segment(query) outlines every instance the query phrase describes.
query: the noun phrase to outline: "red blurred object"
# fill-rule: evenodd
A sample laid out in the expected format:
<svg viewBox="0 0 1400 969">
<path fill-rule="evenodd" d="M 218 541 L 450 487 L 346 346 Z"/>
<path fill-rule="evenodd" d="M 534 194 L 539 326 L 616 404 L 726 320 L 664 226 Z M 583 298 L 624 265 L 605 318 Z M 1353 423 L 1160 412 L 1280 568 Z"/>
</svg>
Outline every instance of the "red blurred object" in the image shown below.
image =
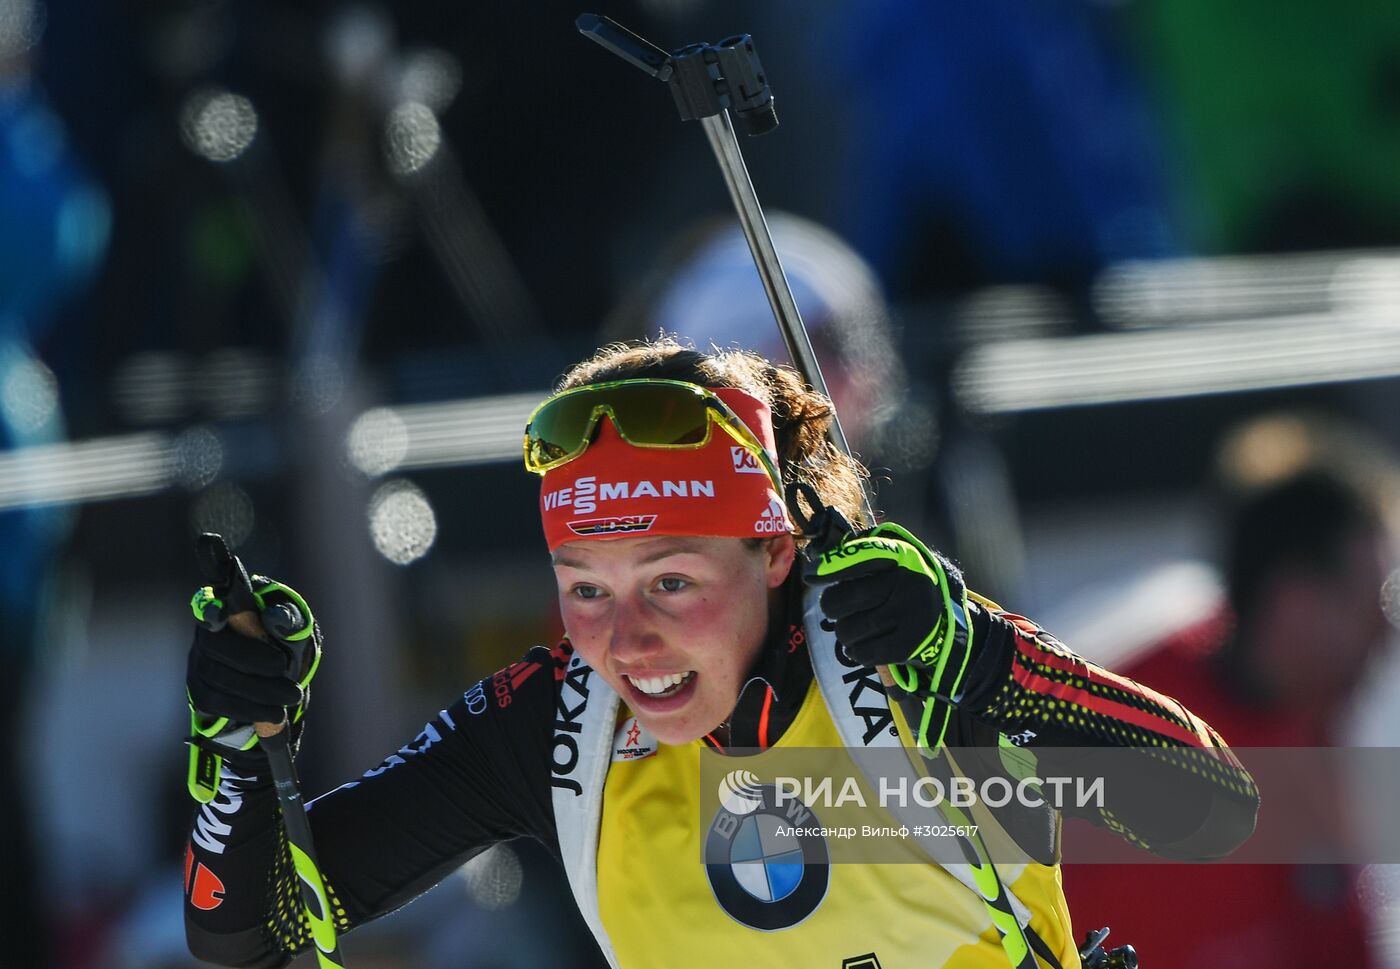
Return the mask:
<svg viewBox="0 0 1400 969">
<path fill-rule="evenodd" d="M 1064 888 L 1077 933 L 1108 925 L 1116 942 L 1133 944 L 1147 969 L 1185 969 L 1192 966 L 1226 966 L 1237 969 L 1337 966 L 1362 969 L 1376 965 L 1368 940 L 1368 918 L 1358 900 L 1355 869 L 1336 865 L 1238 865 L 1227 861 L 1206 865 L 1063 865 Z M 1248 704 L 1229 691 L 1218 657 L 1234 626 L 1229 612 L 1223 609 L 1209 619 L 1170 636 L 1140 660 L 1119 672 L 1180 700 L 1214 727 L 1235 750 L 1253 747 L 1322 747 L 1330 742 L 1324 731 L 1281 708 Z"/>
</svg>

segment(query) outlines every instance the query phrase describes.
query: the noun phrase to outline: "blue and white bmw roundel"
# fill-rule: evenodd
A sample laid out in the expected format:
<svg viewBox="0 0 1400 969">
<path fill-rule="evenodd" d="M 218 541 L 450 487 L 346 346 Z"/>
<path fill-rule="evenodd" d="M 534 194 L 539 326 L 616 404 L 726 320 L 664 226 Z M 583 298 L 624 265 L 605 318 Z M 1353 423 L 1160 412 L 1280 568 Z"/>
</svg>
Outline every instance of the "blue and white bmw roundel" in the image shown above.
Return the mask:
<svg viewBox="0 0 1400 969">
<path fill-rule="evenodd" d="M 811 809 L 790 797 L 779 807 L 774 786 L 734 782 L 739 778 L 727 778 L 720 791 L 721 805 L 710 825 L 705 844 L 706 873 L 717 902 L 732 919 L 757 930 L 772 931 L 794 927 L 816 911 L 826 896 L 829 883 L 829 850 L 819 820 Z"/>
</svg>

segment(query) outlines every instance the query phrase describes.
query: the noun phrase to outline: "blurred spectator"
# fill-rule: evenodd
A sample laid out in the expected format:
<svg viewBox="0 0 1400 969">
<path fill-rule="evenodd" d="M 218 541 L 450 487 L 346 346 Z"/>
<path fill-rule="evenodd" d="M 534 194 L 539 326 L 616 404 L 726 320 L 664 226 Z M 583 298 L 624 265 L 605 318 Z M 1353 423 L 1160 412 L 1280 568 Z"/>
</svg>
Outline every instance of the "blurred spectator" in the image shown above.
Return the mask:
<svg viewBox="0 0 1400 969">
<path fill-rule="evenodd" d="M 42 21 L 32 0 L 0 0 L 0 220 L 0 458 L 21 448 L 62 440 L 63 428 L 55 377 L 36 355 L 32 346 L 63 300 L 85 282 L 105 248 L 107 233 L 106 198 L 88 179 L 67 147 L 63 123 L 48 109 L 32 81 L 30 58 Z M 67 533 L 68 515 L 53 506 L 6 509 L 0 505 L 0 731 L 0 940 L 0 967 L 43 968 L 53 964 L 31 834 L 31 820 L 21 754 L 26 736 L 27 695 L 38 656 L 51 559 Z"/>
<path fill-rule="evenodd" d="M 966 3 L 886 0 L 845 7 L 830 21 L 829 57 L 820 62 L 851 100 L 842 225 L 858 249 L 870 259 L 896 298 L 963 291 L 980 283 L 1018 281 L 1084 284 L 1096 270 L 1113 261 L 1173 254 L 1179 249 L 1154 127 L 1132 60 L 1123 46 L 1116 5 L 1074 2 L 1023 3 L 1012 0 Z"/>
<path fill-rule="evenodd" d="M 788 282 L 852 446 L 870 446 L 890 417 L 904 405 L 909 382 L 897 352 L 882 288 L 869 265 L 836 234 L 809 220 L 781 211 L 767 213 L 767 221 Z M 698 348 L 739 346 L 780 362 L 792 363 L 743 233 L 733 218 L 707 220 L 690 229 L 657 263 L 605 325 L 604 338 L 631 339 L 666 331 L 690 341 Z"/>
<path fill-rule="evenodd" d="M 1176 697 L 1209 721 L 1235 749 L 1258 747 L 1324 747 L 1333 744 L 1345 712 L 1388 638 L 1380 594 L 1389 556 L 1388 538 L 1374 484 L 1375 460 L 1361 461 L 1345 445 L 1346 437 L 1310 422 L 1286 418 L 1260 421 L 1233 437 L 1223 457 L 1229 490 L 1225 572 L 1228 600 L 1210 617 L 1172 635 L 1119 671 Z M 1231 865 L 1213 866 L 1065 866 L 1065 890 L 1080 932 L 1109 924 L 1118 943 L 1133 943 L 1148 966 L 1230 965 L 1236 967 L 1376 966 L 1367 917 L 1357 893 L 1355 871 L 1328 865 Z M 1163 899 L 1190 899 L 1192 917 Z"/>
</svg>

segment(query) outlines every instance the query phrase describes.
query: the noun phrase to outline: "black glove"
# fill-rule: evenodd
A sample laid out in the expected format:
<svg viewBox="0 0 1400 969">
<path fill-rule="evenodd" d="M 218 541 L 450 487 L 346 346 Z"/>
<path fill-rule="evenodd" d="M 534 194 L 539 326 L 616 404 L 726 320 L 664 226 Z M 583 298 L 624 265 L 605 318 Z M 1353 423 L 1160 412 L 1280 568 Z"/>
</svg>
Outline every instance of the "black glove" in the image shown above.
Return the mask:
<svg viewBox="0 0 1400 969">
<path fill-rule="evenodd" d="M 191 606 L 202 605 L 205 617 L 198 622 L 188 660 L 187 688 L 191 709 L 207 719 L 225 718 L 232 723 L 280 722 L 291 708 L 294 719 L 299 719 L 309 694 L 308 688 L 320 650 L 321 634 L 312 619 L 309 636 L 290 639 L 305 630 L 310 613 L 298 594 L 285 585 L 258 575 L 250 578 L 261 607 L 259 615 L 267 640 L 257 640 L 236 632 L 226 621 L 226 607 L 214 588 L 207 586 L 197 592 Z"/>
<path fill-rule="evenodd" d="M 307 602 L 290 587 L 262 576 L 249 577 L 239 561 L 228 553 L 219 536 L 200 536 L 200 555 L 206 575 L 213 581 L 197 591 L 190 602 L 197 624 L 187 666 L 187 696 L 191 712 L 191 753 L 188 786 L 195 799 L 206 803 L 215 796 L 222 759 L 255 749 L 258 741 L 253 724 L 289 722 L 294 742 L 309 698 L 309 684 L 319 665 L 322 635 Z M 238 633 L 228 617 L 242 613 L 258 620 Z"/>
<path fill-rule="evenodd" d="M 859 536 L 850 536 L 817 557 L 806 576 L 812 584 L 831 583 L 822 593 L 820 603 L 840 643 L 852 660 L 863 665 L 886 666 L 897 685 L 906 691 L 953 706 L 960 702 L 973 646 L 966 591 L 960 572 L 900 526 L 886 522 Z M 920 727 L 920 744 L 936 747 L 942 735 L 929 744 L 926 735 L 933 710 L 928 706 Z"/>
</svg>

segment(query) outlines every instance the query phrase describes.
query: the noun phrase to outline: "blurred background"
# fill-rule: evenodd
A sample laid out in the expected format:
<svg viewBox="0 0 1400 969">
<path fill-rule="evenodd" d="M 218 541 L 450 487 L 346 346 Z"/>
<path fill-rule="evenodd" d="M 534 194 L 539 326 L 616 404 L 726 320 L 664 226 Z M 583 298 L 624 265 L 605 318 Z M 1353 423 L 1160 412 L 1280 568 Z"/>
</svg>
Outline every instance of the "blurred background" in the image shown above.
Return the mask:
<svg viewBox="0 0 1400 969">
<path fill-rule="evenodd" d="M 295 584 L 316 607 L 329 643 L 300 764 L 306 790 L 320 792 L 377 763 L 473 681 L 560 633 L 532 478 L 519 464 L 522 423 L 562 370 L 604 341 L 668 332 L 781 354 L 776 331 L 701 129 L 679 121 L 666 91 L 575 33 L 576 4 L 285 3 L 265 0 L 0 0 L 0 832 L 0 965 L 61 969 L 184 968 L 180 858 L 186 825 L 183 671 L 197 532 L 220 530 L 253 568 Z M 1307 467 L 1344 471 L 1393 518 L 1400 408 L 1400 6 L 1386 0 L 981 0 L 770 0 L 762 5 L 682 0 L 635 0 L 596 7 L 666 48 L 751 32 L 773 86 L 781 127 L 742 147 L 853 442 L 877 475 L 881 510 L 960 559 L 977 589 L 1040 621 L 1089 658 L 1120 668 L 1223 608 L 1231 502 Z M 552 863 L 530 844 L 489 851 L 424 899 L 348 940 L 352 965 L 388 967 L 597 966 Z M 1348 651 L 1317 641 L 1297 661 L 1355 669 L 1308 741 L 1394 746 L 1400 739 L 1400 678 L 1383 622 Z M 1326 933 L 1331 912 L 1359 904 L 1358 935 L 1372 965 L 1400 966 L 1400 895 L 1388 868 L 1373 865 L 1308 896 L 1294 928 Z M 1354 607 L 1400 619 L 1389 544 Z M 1218 914 L 1176 923 L 1207 939 Z"/>
</svg>

